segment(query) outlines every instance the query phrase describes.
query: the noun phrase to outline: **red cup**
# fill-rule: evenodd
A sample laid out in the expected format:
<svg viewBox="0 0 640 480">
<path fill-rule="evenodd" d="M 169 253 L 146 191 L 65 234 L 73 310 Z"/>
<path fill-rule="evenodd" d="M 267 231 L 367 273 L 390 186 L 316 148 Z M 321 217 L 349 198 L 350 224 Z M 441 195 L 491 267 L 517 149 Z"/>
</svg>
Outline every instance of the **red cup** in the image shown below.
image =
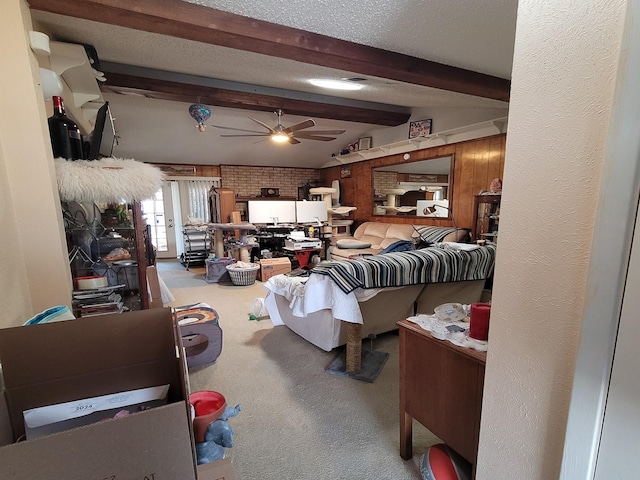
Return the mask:
<svg viewBox="0 0 640 480">
<path fill-rule="evenodd" d="M 490 317 L 491 303 L 471 303 L 469 338 L 470 337 L 477 340 L 488 341 L 489 319 Z"/>
</svg>

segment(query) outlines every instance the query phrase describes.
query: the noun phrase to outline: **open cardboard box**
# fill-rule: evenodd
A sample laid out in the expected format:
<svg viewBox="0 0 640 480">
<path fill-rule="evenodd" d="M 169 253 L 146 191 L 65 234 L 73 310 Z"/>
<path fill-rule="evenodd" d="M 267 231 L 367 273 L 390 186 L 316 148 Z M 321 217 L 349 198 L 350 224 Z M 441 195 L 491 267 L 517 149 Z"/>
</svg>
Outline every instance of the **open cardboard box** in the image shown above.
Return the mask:
<svg viewBox="0 0 640 480">
<path fill-rule="evenodd" d="M 262 282 L 266 282 L 270 278 L 274 276 L 279 274 L 283 274 L 291 271 L 291 262 L 288 257 L 277 257 L 279 258 L 263 259 L 260 260 L 260 278 L 259 278 Z"/>
<path fill-rule="evenodd" d="M 141 479 L 191 480 L 197 478 L 195 449 L 188 397 L 188 380 L 180 334 L 170 308 L 159 308 L 114 315 L 108 315 L 0 330 L 0 351 L 6 404 L 0 401 L 0 441 L 4 439 L 4 446 L 0 447 L 0 477 L 18 480 L 30 480 L 38 478 Z M 123 417 L 80 427 L 31 440 L 13 443 L 25 433 L 22 411 L 31 408 L 169 383 L 168 404 Z"/>
</svg>

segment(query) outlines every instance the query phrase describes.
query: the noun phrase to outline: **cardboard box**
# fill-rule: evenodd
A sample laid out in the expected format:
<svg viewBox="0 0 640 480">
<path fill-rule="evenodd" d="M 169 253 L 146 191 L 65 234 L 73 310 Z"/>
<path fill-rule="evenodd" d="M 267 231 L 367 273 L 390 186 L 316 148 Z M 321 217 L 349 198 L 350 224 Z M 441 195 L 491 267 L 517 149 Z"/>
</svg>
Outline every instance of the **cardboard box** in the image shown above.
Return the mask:
<svg viewBox="0 0 640 480">
<path fill-rule="evenodd" d="M 0 352 L 6 404 L 0 406 L 0 439 L 14 441 L 24 435 L 23 411 L 31 408 L 164 384 L 169 384 L 168 404 L 119 418 L 83 426 L 38 438 L 0 446 L 0 477 L 21 480 L 40 478 L 94 478 L 191 480 L 197 478 L 195 449 L 188 397 L 187 375 L 180 334 L 170 308 L 159 308 L 120 314 L 77 319 L 38 325 L 0 329 Z"/>
<path fill-rule="evenodd" d="M 230 459 L 227 458 L 206 464 L 198 465 L 197 470 L 199 480 L 236 480 L 237 478 L 232 464 Z"/>
<path fill-rule="evenodd" d="M 280 258 L 262 259 L 260 261 L 260 269 L 259 273 L 261 281 L 265 282 L 274 275 L 283 274 L 291 271 L 291 263 L 288 257 L 278 257 Z"/>
<path fill-rule="evenodd" d="M 156 266 L 148 266 L 146 269 L 147 275 L 147 279 L 149 290 L 149 308 L 159 308 L 163 307 L 163 303 L 162 299 L 159 279 Z"/>
</svg>

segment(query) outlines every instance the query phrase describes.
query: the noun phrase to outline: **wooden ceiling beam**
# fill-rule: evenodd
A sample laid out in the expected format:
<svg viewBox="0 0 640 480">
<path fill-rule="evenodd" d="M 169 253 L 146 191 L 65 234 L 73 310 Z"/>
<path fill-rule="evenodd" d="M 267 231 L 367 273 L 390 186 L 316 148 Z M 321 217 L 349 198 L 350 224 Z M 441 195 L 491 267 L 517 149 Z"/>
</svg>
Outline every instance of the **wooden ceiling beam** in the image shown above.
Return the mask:
<svg viewBox="0 0 640 480">
<path fill-rule="evenodd" d="M 33 9 L 191 40 L 209 44 L 218 45 L 356 73 L 503 101 L 509 101 L 510 85 L 509 80 L 406 55 L 341 40 L 326 36 L 250 18 L 178 0 L 27 0 Z"/>
<path fill-rule="evenodd" d="M 403 124 L 409 120 L 410 114 L 351 106 L 301 100 L 254 93 L 231 90 L 118 73 L 105 70 L 107 80 L 100 88 L 104 91 L 125 94 L 143 95 L 150 98 L 193 103 L 196 99 L 208 105 L 257 111 L 267 111 L 272 112 L 279 109 L 290 115 L 310 116 L 329 119 L 388 126 L 395 126 Z"/>
</svg>

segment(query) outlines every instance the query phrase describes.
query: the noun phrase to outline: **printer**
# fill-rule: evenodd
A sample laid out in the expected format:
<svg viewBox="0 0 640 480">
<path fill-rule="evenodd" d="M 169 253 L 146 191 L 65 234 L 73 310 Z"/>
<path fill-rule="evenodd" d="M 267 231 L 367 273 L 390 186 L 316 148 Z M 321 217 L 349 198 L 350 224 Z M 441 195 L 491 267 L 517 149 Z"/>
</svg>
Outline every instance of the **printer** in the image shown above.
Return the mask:
<svg viewBox="0 0 640 480">
<path fill-rule="evenodd" d="M 322 248 L 322 240 L 315 238 L 304 237 L 304 232 L 300 231 L 292 231 L 289 235 L 285 240 L 284 249 L 295 250 L 314 248 Z"/>
</svg>

